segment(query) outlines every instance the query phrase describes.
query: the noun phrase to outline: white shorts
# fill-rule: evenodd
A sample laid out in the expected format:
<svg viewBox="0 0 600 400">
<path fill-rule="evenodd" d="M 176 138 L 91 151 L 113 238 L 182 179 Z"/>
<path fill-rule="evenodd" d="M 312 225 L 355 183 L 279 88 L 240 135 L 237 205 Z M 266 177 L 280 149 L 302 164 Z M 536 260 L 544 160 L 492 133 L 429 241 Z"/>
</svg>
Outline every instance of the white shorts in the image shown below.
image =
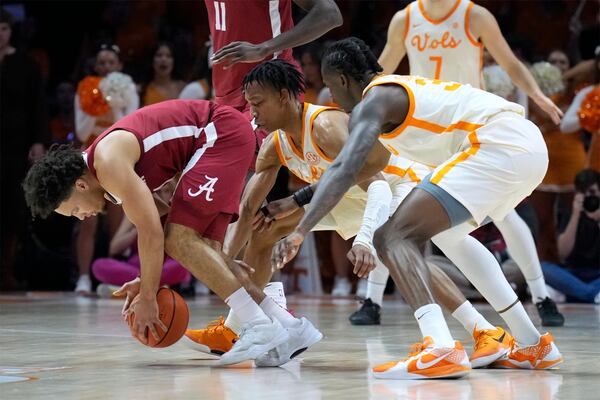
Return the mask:
<svg viewBox="0 0 600 400">
<path fill-rule="evenodd" d="M 311 231 L 335 231 L 345 240 L 352 238 L 359 232 L 362 222 L 363 216 L 367 201 L 367 193 L 357 186 L 353 186 L 346 193 L 342 199 Z M 306 208 L 310 208 L 310 204 L 307 204 Z"/>
<path fill-rule="evenodd" d="M 456 154 L 433 171 L 431 182 L 437 185 L 459 202 L 470 212 L 477 224 L 481 224 L 486 217 L 496 220 L 501 220 L 538 186 L 545 175 L 548 164 L 548 155 L 546 146 L 540 131 L 533 123 L 517 114 L 510 112 L 504 112 L 492 118 L 483 126 L 476 131 L 479 147 L 467 145 L 464 151 Z"/>
</svg>

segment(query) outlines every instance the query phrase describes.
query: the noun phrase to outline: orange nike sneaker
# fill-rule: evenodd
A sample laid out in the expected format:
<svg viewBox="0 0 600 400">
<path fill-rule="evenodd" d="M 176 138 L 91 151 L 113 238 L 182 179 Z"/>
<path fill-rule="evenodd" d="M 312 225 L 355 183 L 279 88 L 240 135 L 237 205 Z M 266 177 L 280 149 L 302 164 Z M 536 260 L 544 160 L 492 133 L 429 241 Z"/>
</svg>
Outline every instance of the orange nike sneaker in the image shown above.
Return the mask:
<svg viewBox="0 0 600 400">
<path fill-rule="evenodd" d="M 562 356 L 554 342 L 553 337 L 548 333 L 541 336 L 537 344 L 525 347 L 519 347 L 513 338 L 510 352 L 490 365 L 490 367 L 495 368 L 522 369 L 548 369 L 553 368 L 560 364 L 564 361 Z"/>
<path fill-rule="evenodd" d="M 422 343 L 417 343 L 413 345 L 412 350 L 407 358 L 396 362 L 390 362 L 376 366 L 372 370 L 373 376 L 378 379 L 423 379 L 446 378 L 457 378 L 467 375 L 471 369 L 469 359 L 460 342 L 456 341 L 454 348 L 450 348 L 436 347 L 430 336 L 424 338 Z"/>
<path fill-rule="evenodd" d="M 215 320 L 209 323 L 206 328 L 197 330 L 187 329 L 183 340 L 184 344 L 193 349 L 202 352 L 210 354 L 222 355 L 230 350 L 238 339 L 238 335 L 228 327 L 224 325 L 224 319 L 221 315 L 218 320 Z"/>
<path fill-rule="evenodd" d="M 513 338 L 510 334 L 498 326 L 496 329 L 482 330 L 473 330 L 473 337 L 475 341 L 474 350 L 470 357 L 470 360 L 472 368 L 482 368 L 487 366 L 510 352 Z"/>
</svg>

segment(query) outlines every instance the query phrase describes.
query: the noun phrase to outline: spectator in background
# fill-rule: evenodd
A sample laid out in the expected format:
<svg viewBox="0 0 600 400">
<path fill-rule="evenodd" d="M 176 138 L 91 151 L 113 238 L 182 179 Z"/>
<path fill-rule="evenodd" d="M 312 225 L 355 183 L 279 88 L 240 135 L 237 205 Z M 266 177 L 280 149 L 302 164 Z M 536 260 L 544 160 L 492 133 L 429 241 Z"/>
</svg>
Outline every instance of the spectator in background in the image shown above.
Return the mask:
<svg viewBox="0 0 600 400">
<path fill-rule="evenodd" d="M 102 44 L 97 52 L 94 67 L 96 75 L 90 75 L 81 80 L 78 85 L 74 103 L 75 113 L 75 130 L 78 140 L 86 147 L 92 143 L 96 137 L 122 117 L 136 110 L 139 106 L 139 97 L 136 90 L 135 85 L 129 76 L 120 72 L 123 66 L 120 60 L 120 49 L 114 45 Z M 79 272 L 79 276 L 76 284 L 75 291 L 81 294 L 87 294 L 91 292 L 91 280 L 89 274 L 90 265 L 95 251 L 95 242 L 98 225 L 98 217 L 91 217 L 80 222 L 76 242 L 77 261 Z M 122 219 L 123 215 L 121 207 L 110 204 L 107 207 L 106 222 L 109 238 L 114 235 Z"/>
<path fill-rule="evenodd" d="M 600 173 L 590 169 L 579 172 L 575 179 L 576 193 L 573 200 L 571 213 L 564 218 L 561 225 L 561 232 L 558 238 L 558 250 L 563 264 L 543 262 L 542 266 L 545 277 L 549 285 L 562 292 L 571 299 L 583 302 L 600 304 Z"/>
<path fill-rule="evenodd" d="M 52 141 L 56 143 L 62 143 L 73 142 L 75 139 L 75 123 L 74 108 L 75 88 L 72 83 L 66 81 L 58 84 L 55 93 L 54 105 L 55 107 L 54 115 L 50 121 L 50 129 Z"/>
<path fill-rule="evenodd" d="M 189 83 L 184 87 L 179 96 L 180 99 L 210 100 L 213 96 L 212 91 L 212 86 L 210 80 L 210 64 L 207 58 L 207 48 L 205 47 L 199 52 L 194 63 L 193 72 Z M 205 44 L 210 46 L 210 41 Z"/>
<path fill-rule="evenodd" d="M 2 263 L 0 277 L 0 285 L 6 288 L 14 288 L 13 266 L 19 239 L 28 220 L 25 203 L 20 185 L 25 176 L 29 163 L 41 157 L 45 152 L 45 145 L 49 140 L 48 124 L 45 106 L 45 95 L 41 73 L 35 62 L 26 55 L 11 45 L 11 38 L 14 20 L 10 13 L 0 7 L 0 103 L 2 107 L 2 114 L 0 120 L 0 143 L 1 169 L 0 174 L 2 237 Z"/>
<path fill-rule="evenodd" d="M 587 86 L 578 92 L 573 101 L 569 107 L 561 124 L 561 130 L 568 132 L 576 131 L 580 129 L 584 129 L 592 135 L 588 153 L 588 158 L 585 166 L 600 172 L 600 45 L 596 49 L 596 56 L 593 67 L 594 84 Z"/>
<path fill-rule="evenodd" d="M 76 134 L 80 142 L 85 146 L 89 146 L 97 136 L 119 119 L 139 108 L 139 98 L 132 80 L 129 76 L 121 73 L 123 66 L 120 60 L 120 49 L 114 45 L 102 44 L 96 54 L 94 69 L 96 74 L 87 76 L 78 83 L 77 92 L 75 99 Z M 108 75 L 120 77 L 121 81 L 116 83 L 121 87 L 117 88 L 123 92 L 119 99 L 123 98 L 128 101 L 113 101 L 107 94 L 103 94 L 102 87 L 105 83 L 113 81 L 106 79 Z M 120 74 L 112 74 L 118 72 Z"/>
<path fill-rule="evenodd" d="M 147 83 L 143 90 L 143 106 L 157 103 L 163 101 L 178 98 L 186 83 L 179 79 L 175 67 L 176 67 L 174 50 L 172 45 L 166 42 L 160 42 L 153 54 L 152 68 L 153 70 L 153 76 L 151 81 Z"/>
<path fill-rule="evenodd" d="M 536 212 L 539 225 L 537 240 L 538 253 L 541 260 L 553 262 L 559 262 L 556 238 L 556 223 L 558 219 L 556 210 L 561 211 L 568 209 L 573 199 L 574 188 L 573 184 L 576 174 L 584 168 L 586 157 L 584 146 L 580 136 L 577 132 L 564 131 L 558 126 L 534 103 L 530 105 L 530 118 L 541 130 L 548 148 L 549 160 L 548 170 L 543 181 L 533 193 L 530 198 Z M 567 109 L 573 97 L 573 90 L 569 86 L 559 90 L 562 85 L 561 77 L 570 67 L 570 60 L 563 50 L 553 50 L 548 57 L 549 64 L 545 67 L 546 73 L 533 75 L 542 89 L 563 111 Z"/>
<path fill-rule="evenodd" d="M 305 78 L 306 90 L 304 94 L 304 100 L 309 103 L 318 104 L 318 99 L 325 86 L 324 86 L 321 74 L 321 64 L 322 46 L 318 43 L 312 43 L 302 48 L 300 55 L 300 64 Z"/>
</svg>

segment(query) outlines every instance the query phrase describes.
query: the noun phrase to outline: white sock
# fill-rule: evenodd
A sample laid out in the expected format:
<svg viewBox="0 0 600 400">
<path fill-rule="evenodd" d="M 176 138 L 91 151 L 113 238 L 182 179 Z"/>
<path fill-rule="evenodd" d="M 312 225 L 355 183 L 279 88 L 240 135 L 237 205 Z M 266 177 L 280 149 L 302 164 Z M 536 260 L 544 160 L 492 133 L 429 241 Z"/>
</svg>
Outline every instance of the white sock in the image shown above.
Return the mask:
<svg viewBox="0 0 600 400">
<path fill-rule="evenodd" d="M 283 284 L 280 282 L 269 282 L 263 292 L 269 297 L 273 299 L 275 303 L 282 307 L 282 308 L 287 309 L 287 304 L 286 299 L 283 288 Z M 241 330 L 242 324 L 240 320 L 233 311 L 234 310 L 230 310 L 224 324 L 234 332 L 238 334 Z"/>
<path fill-rule="evenodd" d="M 271 298 L 280 306 L 285 309 L 287 309 L 287 302 L 284 291 L 283 282 L 269 282 L 266 286 L 263 291 L 267 296 Z"/>
<path fill-rule="evenodd" d="M 381 306 L 385 289 L 389 275 L 389 270 L 379 259 L 375 259 L 377 264 L 375 269 L 370 272 L 368 276 L 366 298 L 370 298 L 372 302 L 377 304 Z"/>
<path fill-rule="evenodd" d="M 526 346 L 537 344 L 541 335 L 540 334 L 535 327 L 528 316 L 521 302 L 518 302 L 506 311 L 500 313 L 500 315 L 506 323 L 515 339 L 519 345 Z"/>
<path fill-rule="evenodd" d="M 419 325 L 423 338 L 428 336 L 432 338 L 437 347 L 442 347 L 453 348 L 455 344 L 445 320 L 440 306 L 436 304 L 428 304 L 421 307 L 414 312 L 414 315 Z"/>
<path fill-rule="evenodd" d="M 268 296 L 267 295 L 261 303 L 260 307 L 268 317 L 276 319 L 281 323 L 284 328 L 291 328 L 297 326 L 302 322 L 300 320 L 292 316 L 288 311 L 284 309 L 276 303 L 273 299 Z"/>
<path fill-rule="evenodd" d="M 494 222 L 501 233 L 507 245 L 507 249 L 509 254 L 517 264 L 524 276 L 529 286 L 534 304 L 550 296 L 545 288 L 545 283 L 540 263 L 532 234 L 529 228 L 523 219 L 514 210 L 506 216 L 504 220 Z"/>
<path fill-rule="evenodd" d="M 543 275 L 535 279 L 531 280 L 527 280 L 527 283 L 531 292 L 533 302 L 538 303 L 542 301 L 547 297 L 550 297 L 549 293 L 547 289 Z"/>
<path fill-rule="evenodd" d="M 226 326 L 231 329 L 231 330 L 237 334 L 239 334 L 241 330 L 242 326 L 242 324 L 240 320 L 233 311 L 234 310 L 230 309 L 226 319 L 225 318 L 224 325 Z"/>
<path fill-rule="evenodd" d="M 270 320 L 260 307 L 255 302 L 243 287 L 242 287 L 225 299 L 226 303 L 236 315 L 239 319 L 242 325 L 252 322 L 264 321 L 269 322 Z"/>
<path fill-rule="evenodd" d="M 465 301 L 462 305 L 457 308 L 451 315 L 460 322 L 464 327 L 471 336 L 475 330 L 486 330 L 495 329 L 495 327 L 488 322 L 473 306 L 469 301 Z"/>
<path fill-rule="evenodd" d="M 468 234 L 472 228 L 469 224 L 465 223 L 452 228 L 434 236 L 432 240 L 457 267 L 492 306 L 496 310 L 501 310 L 512 304 L 517 298 L 516 294 L 506 279 L 496 259 L 480 242 Z"/>
</svg>

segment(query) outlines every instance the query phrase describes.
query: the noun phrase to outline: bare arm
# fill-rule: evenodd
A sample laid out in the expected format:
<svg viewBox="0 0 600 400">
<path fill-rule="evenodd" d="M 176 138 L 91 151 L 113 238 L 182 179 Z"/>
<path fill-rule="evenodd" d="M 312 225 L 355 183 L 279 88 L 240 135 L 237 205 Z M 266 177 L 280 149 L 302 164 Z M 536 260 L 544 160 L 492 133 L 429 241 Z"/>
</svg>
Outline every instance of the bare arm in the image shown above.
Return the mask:
<svg viewBox="0 0 600 400">
<path fill-rule="evenodd" d="M 574 247 L 576 239 L 578 226 L 583 206 L 584 194 L 580 193 L 576 193 L 573 200 L 572 212 L 566 228 L 558 237 L 557 242 L 559 257 L 561 260 L 565 260 L 571 253 Z"/>
<path fill-rule="evenodd" d="M 378 61 L 383 68 L 384 74 L 393 74 L 406 54 L 406 50 L 404 42 L 406 30 L 407 16 L 406 8 L 395 14 L 390 23 L 387 35 L 387 41 Z"/>
<path fill-rule="evenodd" d="M 240 216 L 237 222 L 228 233 L 225 241 L 223 250 L 230 258 L 235 258 L 248 240 L 252 229 L 252 222 L 269 192 L 274 185 L 281 165 L 277 155 L 273 135 L 270 135 L 262 146 L 257 159 L 256 167 L 256 172 L 249 181 L 243 193 L 240 205 Z"/>
<path fill-rule="evenodd" d="M 529 71 L 515 56 L 502 34 L 495 18 L 488 10 L 480 6 L 474 5 L 469 15 L 469 19 L 471 30 L 475 37 L 479 37 L 492 56 L 498 63 L 508 74 L 517 87 L 524 91 L 535 103 L 551 117 L 555 124 L 559 124 L 562 111 L 546 96 L 542 92 Z"/>
<path fill-rule="evenodd" d="M 109 249 L 109 256 L 117 256 L 121 254 L 132 245 L 135 238 L 137 236 L 137 232 L 134 225 L 124 216 L 115 234 L 110 242 Z"/>
<path fill-rule="evenodd" d="M 225 68 L 239 62 L 257 62 L 272 54 L 310 42 L 320 37 L 330 30 L 342 24 L 342 16 L 334 0 L 293 0 L 298 5 L 309 13 L 293 28 L 263 43 L 256 44 L 240 41 L 230 43 L 217 51 L 213 57 L 213 64 L 223 63 Z"/>
<path fill-rule="evenodd" d="M 361 170 L 365 179 L 382 170 L 387 164 L 390 155 L 381 162 L 381 158 L 375 155 L 384 147 L 377 145 L 379 134 L 386 131 L 384 127 L 390 122 L 390 114 L 395 114 L 394 118 L 401 114 L 403 119 L 408 108 L 408 102 L 406 94 L 402 97 L 406 104 L 402 105 L 404 113 L 400 113 L 396 107 L 398 99 L 393 99 L 392 93 L 397 96 L 400 88 L 378 87 L 371 90 L 368 96 L 354 108 L 350 122 L 350 137 L 340 153 L 321 178 L 316 192 L 312 200 L 310 209 L 304 216 L 296 230 L 300 235 L 306 235 L 340 200 L 346 191 L 356 182 Z M 367 172 L 364 167 L 368 159 L 373 160 L 372 169 Z"/>
<path fill-rule="evenodd" d="M 164 235 L 159 214 L 152 193 L 144 182 L 134 171 L 134 166 L 140 154 L 139 144 L 133 134 L 123 131 L 113 133 L 99 144 L 96 151 L 95 165 L 99 181 L 106 190 L 120 198 L 126 216 L 137 229 L 138 233 L 138 244 L 141 263 L 141 274 L 142 278 L 140 295 L 147 299 L 155 299 L 156 293 L 158 289 L 164 256 Z"/>
</svg>

